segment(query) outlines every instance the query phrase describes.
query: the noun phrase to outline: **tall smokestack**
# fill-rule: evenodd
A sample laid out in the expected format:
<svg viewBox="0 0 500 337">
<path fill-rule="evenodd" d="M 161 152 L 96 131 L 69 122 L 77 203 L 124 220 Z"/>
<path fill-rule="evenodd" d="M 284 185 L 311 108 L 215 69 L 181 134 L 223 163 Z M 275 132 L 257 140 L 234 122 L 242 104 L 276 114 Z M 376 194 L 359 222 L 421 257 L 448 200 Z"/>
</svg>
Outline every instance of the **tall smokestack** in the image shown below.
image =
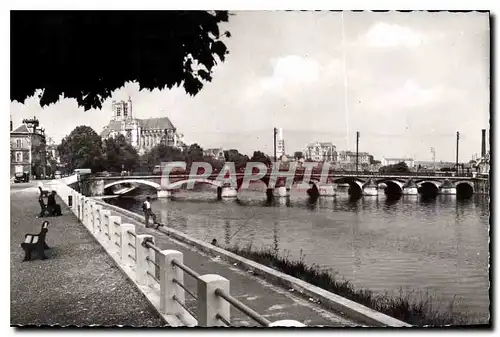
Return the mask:
<svg viewBox="0 0 500 337">
<path fill-rule="evenodd" d="M 483 157 L 484 158 L 486 154 L 486 129 L 482 129 L 482 134 L 481 151 L 481 157 Z"/>
</svg>

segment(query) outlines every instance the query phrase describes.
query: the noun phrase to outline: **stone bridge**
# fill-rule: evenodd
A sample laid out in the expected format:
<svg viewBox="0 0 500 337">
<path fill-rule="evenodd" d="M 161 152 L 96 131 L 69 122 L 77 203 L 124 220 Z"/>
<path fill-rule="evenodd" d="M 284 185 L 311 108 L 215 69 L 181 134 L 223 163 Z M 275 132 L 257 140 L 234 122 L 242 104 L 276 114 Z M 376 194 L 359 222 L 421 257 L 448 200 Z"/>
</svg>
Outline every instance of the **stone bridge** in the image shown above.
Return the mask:
<svg viewBox="0 0 500 337">
<path fill-rule="evenodd" d="M 103 177 L 89 176 L 84 179 L 84 183 L 90 183 L 96 186 L 100 186 L 95 194 L 102 194 L 113 186 L 123 184 L 150 186 L 158 191 L 158 197 L 168 197 L 176 190 L 184 188 L 191 188 L 197 184 L 207 184 L 216 187 L 218 197 L 235 197 L 245 181 L 260 181 L 265 184 L 268 196 L 288 196 L 293 185 L 305 189 L 310 196 L 335 196 L 338 186 L 342 184 L 349 185 L 349 194 L 354 195 L 378 195 L 379 190 L 384 190 L 387 195 L 418 195 L 457 194 L 467 196 L 485 191 L 488 182 L 488 178 L 466 177 L 449 177 L 429 176 L 410 174 L 406 175 L 398 174 L 353 174 L 331 173 L 322 177 L 318 174 L 313 174 L 305 182 L 303 174 L 297 173 L 293 175 L 281 171 L 281 175 L 273 180 L 269 173 L 260 179 L 250 176 L 245 179 L 242 172 L 232 176 L 232 181 L 226 180 L 230 176 L 220 177 L 216 174 L 205 177 L 201 176 L 184 174 L 170 175 L 169 179 L 164 178 L 160 175 L 136 176 Z"/>
</svg>

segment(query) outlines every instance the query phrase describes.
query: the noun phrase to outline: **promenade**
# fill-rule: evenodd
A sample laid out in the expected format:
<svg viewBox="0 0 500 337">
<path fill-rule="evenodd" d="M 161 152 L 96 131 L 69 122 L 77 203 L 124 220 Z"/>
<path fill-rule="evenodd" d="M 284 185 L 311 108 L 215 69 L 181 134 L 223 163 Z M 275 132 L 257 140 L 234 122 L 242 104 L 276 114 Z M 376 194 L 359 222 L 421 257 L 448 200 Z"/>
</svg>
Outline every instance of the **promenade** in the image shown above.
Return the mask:
<svg viewBox="0 0 500 337">
<path fill-rule="evenodd" d="M 26 184 L 12 184 L 10 196 L 11 230 L 10 259 L 11 277 L 10 281 L 11 293 L 11 325 L 38 325 L 113 326 L 120 325 L 142 327 L 154 327 L 165 326 L 164 322 L 142 294 L 117 267 L 113 260 L 87 230 L 60 200 L 63 216 L 40 219 L 36 218 L 40 210 L 38 203 L 39 192 L 34 181 Z M 46 252 L 48 260 L 36 259 L 23 263 L 24 253 L 20 245 L 24 240 L 24 235 L 28 233 L 38 233 L 44 219 L 50 222 L 46 243 L 52 248 Z"/>
<path fill-rule="evenodd" d="M 150 228 L 145 228 L 144 224 L 122 213 L 111 210 L 111 215 L 122 217 L 122 223 L 126 222 L 135 225 L 136 234 L 149 234 L 155 236 L 155 245 L 162 249 L 176 250 L 183 253 L 183 263 L 200 274 L 219 274 L 230 281 L 230 291 L 233 296 L 269 320 L 276 321 L 289 319 L 298 321 L 310 326 L 328 326 L 337 327 L 360 326 L 364 325 L 351 320 L 340 314 L 323 309 L 310 298 L 293 291 L 276 286 L 249 271 L 243 270 L 217 256 L 211 256 L 189 245 L 175 239 L 158 230 Z M 236 309 L 231 308 L 231 321 L 234 326 L 261 326 Z M 186 305 L 192 312 L 196 312 L 196 300 L 186 295 Z M 196 290 L 196 281 L 190 277 L 184 277 L 184 284 L 189 289 Z"/>
<path fill-rule="evenodd" d="M 47 241 L 52 250 L 48 252 L 49 260 L 42 261 L 22 262 L 23 252 L 19 245 L 23 241 L 25 233 L 38 233 L 42 220 L 34 218 L 40 209 L 37 203 L 38 190 L 34 187 L 11 193 L 11 324 L 111 325 L 162 326 L 163 322 L 141 293 L 128 280 L 86 229 L 60 200 L 64 216 L 49 218 L 50 224 Z M 162 249 L 178 250 L 184 254 L 184 262 L 200 274 L 218 274 L 230 280 L 232 295 L 271 321 L 290 319 L 302 322 L 309 326 L 358 326 L 362 325 L 339 314 L 325 310 L 303 295 L 273 285 L 263 279 L 218 258 L 209 256 L 156 230 L 144 228 L 143 224 L 112 211 L 112 215 L 118 215 L 128 222 L 135 224 L 137 233 L 152 234 L 156 239 L 156 245 Z M 231 312 L 231 321 L 234 326 L 259 326 L 246 315 L 233 308 Z M 186 288 L 196 289 L 195 280 L 185 277 Z M 185 303 L 190 310 L 195 310 L 195 301 L 187 298 Z"/>
</svg>

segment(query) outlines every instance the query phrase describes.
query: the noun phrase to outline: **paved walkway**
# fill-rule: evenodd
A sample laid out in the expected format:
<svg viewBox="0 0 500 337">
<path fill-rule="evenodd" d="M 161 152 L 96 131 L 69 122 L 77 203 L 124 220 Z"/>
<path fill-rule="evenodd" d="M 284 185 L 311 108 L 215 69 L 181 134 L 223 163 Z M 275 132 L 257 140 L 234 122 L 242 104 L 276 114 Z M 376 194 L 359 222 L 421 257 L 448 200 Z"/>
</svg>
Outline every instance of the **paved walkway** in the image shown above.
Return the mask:
<svg viewBox="0 0 500 337">
<path fill-rule="evenodd" d="M 91 325 L 108 326 L 124 325 L 156 327 L 166 325 L 145 298 L 119 269 L 100 245 L 59 199 L 64 216 L 47 218 L 50 223 L 46 242 L 52 249 L 47 251 L 48 259 L 43 261 L 38 259 L 23 263 L 24 253 L 20 246 L 26 233 L 39 233 L 43 220 L 35 217 L 39 213 L 38 192 L 35 183 L 11 185 L 11 245 L 10 249 L 11 265 L 11 325 L 66 325 L 87 326 Z"/>
<path fill-rule="evenodd" d="M 332 326 L 336 327 L 347 326 L 360 326 L 360 325 L 338 314 L 326 310 L 301 295 L 276 286 L 233 265 L 216 257 L 209 256 L 188 245 L 169 237 L 163 233 L 154 229 L 146 229 L 144 225 L 112 210 L 111 215 L 122 216 L 122 223 L 131 223 L 136 225 L 136 233 L 141 234 L 152 234 L 155 238 L 155 244 L 162 249 L 169 249 L 181 251 L 184 256 L 184 264 L 201 274 L 218 274 L 230 280 L 230 294 L 238 299 L 271 321 L 276 321 L 284 319 L 291 319 L 300 321 L 309 326 Z M 260 326 L 235 308 L 231 306 L 231 323 L 235 326 Z M 196 293 L 196 283 L 193 278 L 185 274 L 184 281 L 187 288 Z M 196 312 L 196 300 L 186 294 L 186 305 L 192 312 Z"/>
</svg>

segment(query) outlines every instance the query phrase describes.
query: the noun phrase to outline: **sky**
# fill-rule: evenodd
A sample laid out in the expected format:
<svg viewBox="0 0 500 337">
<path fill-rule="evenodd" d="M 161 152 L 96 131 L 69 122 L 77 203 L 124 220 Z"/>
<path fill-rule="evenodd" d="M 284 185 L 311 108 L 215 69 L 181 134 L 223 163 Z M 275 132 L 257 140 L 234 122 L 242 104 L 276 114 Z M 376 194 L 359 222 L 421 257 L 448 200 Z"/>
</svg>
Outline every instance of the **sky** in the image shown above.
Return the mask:
<svg viewBox="0 0 500 337">
<path fill-rule="evenodd" d="M 487 13 L 412 12 L 408 13 L 328 12 L 235 11 L 221 30 L 230 30 L 232 37 L 225 42 L 230 52 L 225 62 L 218 65 L 212 79 L 195 98 L 188 96 L 181 88 L 159 91 L 138 91 L 138 84 L 128 83 L 104 103 L 101 110 L 88 110 L 78 107 L 75 100 L 65 99 L 42 109 L 37 98 L 29 98 L 23 104 L 14 101 L 9 105 L 15 128 L 24 118 L 37 116 L 48 135 L 57 142 L 79 125 L 88 125 L 99 133 L 112 116 L 111 101 L 133 99 L 133 115 L 138 118 L 169 117 L 188 144 L 197 143 L 204 148 L 222 147 L 226 149 L 235 148 L 250 155 L 257 149 L 272 155 L 273 127 L 283 128 L 286 152 L 290 154 L 304 150 L 307 144 L 316 141 L 335 143 L 337 150 L 356 150 L 356 131 L 360 132 L 359 151 L 372 153 L 376 158 L 410 157 L 419 160 L 432 160 L 431 147 L 435 148 L 436 160 L 455 162 L 456 132 L 460 132 L 459 160 L 466 161 L 481 150 L 481 129 L 489 129 L 489 53 L 489 18 Z"/>
</svg>

